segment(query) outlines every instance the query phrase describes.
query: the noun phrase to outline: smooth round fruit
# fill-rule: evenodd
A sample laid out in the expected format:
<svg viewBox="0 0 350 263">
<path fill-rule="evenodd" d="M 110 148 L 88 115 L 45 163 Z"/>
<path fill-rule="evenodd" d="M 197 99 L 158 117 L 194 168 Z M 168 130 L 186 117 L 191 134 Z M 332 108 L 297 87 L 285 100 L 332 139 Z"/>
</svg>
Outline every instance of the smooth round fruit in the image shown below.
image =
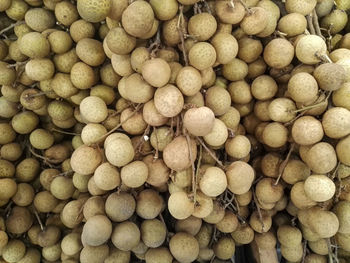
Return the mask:
<svg viewBox="0 0 350 263">
<path fill-rule="evenodd" d="M 184 232 L 180 232 L 178 233 L 177 233 L 170 239 L 169 244 L 169 248 L 171 253 L 174 257 L 177 260 L 181 262 L 191 262 L 195 260 L 198 256 L 199 254 L 199 245 L 197 240 L 191 235 Z"/>
<path fill-rule="evenodd" d="M 95 23 L 104 20 L 107 16 L 110 10 L 111 6 L 111 1 L 107 0 L 101 0 L 103 1 L 95 0 L 78 0 L 77 3 L 77 9 L 79 13 L 80 16 L 85 20 L 89 22 Z"/>
</svg>

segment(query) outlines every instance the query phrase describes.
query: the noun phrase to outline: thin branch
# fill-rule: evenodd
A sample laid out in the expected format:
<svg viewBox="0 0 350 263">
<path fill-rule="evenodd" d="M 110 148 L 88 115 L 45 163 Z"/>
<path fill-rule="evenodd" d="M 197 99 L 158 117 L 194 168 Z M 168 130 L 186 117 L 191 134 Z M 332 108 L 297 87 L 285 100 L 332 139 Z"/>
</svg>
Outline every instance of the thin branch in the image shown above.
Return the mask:
<svg viewBox="0 0 350 263">
<path fill-rule="evenodd" d="M 177 25 L 177 29 L 181 40 L 181 47 L 185 64 L 187 67 L 188 65 L 188 60 L 185 45 L 184 33 L 185 29 L 184 24 L 183 5 L 180 5 L 179 10 L 179 16 Z"/>
<path fill-rule="evenodd" d="M 312 13 L 310 13 L 310 14 L 306 16 L 308 27 L 308 28 L 310 32 L 310 34 L 315 35 L 316 35 L 316 33 L 313 22 Z"/>
<path fill-rule="evenodd" d="M 277 186 L 286 166 L 290 158 L 290 157 L 295 145 L 293 144 L 295 143 L 292 143 L 286 158 L 280 165 L 279 170 L 279 174 L 277 179 L 275 183 L 273 184 L 276 186 Z"/>
<path fill-rule="evenodd" d="M 7 27 L 0 31 L 0 35 L 1 35 L 8 31 L 17 26 L 26 23 L 23 21 L 19 21 L 15 23 L 10 25 Z"/>
<path fill-rule="evenodd" d="M 216 162 L 219 166 L 221 169 L 225 169 L 225 167 L 222 163 L 215 155 L 206 145 L 199 137 L 196 137 L 198 141 L 204 148 L 209 154 Z"/>
<path fill-rule="evenodd" d="M 39 224 L 42 231 L 44 231 L 44 227 L 38 213 L 34 207 L 34 213 Z"/>
<path fill-rule="evenodd" d="M 313 9 L 312 14 L 312 18 L 314 26 L 316 32 L 316 36 L 317 35 L 323 39 L 326 40 L 324 36 L 322 35 L 321 30 L 319 24 L 317 13 L 315 9 Z"/>
<path fill-rule="evenodd" d="M 95 143 L 92 144 L 96 144 L 105 138 L 109 135 L 116 131 L 119 128 L 127 121 L 131 118 L 138 112 L 142 105 L 141 102 L 139 105 L 138 103 L 133 113 L 129 115 L 126 119 L 121 122 L 115 127 L 105 134 L 101 136 L 101 137 L 97 139 Z"/>
<path fill-rule="evenodd" d="M 194 160 L 192 150 L 190 138 L 187 132 L 186 134 L 187 145 L 189 153 L 189 154 L 192 170 L 192 185 L 194 200 L 194 204 L 196 204 L 196 182 L 195 178 L 196 174 L 194 163 L 195 159 Z"/>
</svg>

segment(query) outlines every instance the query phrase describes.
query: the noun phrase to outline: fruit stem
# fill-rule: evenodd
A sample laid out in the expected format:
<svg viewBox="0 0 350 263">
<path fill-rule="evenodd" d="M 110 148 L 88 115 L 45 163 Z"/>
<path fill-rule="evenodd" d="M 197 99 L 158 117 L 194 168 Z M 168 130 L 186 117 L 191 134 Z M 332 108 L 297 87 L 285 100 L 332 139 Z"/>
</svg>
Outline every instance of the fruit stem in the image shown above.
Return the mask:
<svg viewBox="0 0 350 263">
<path fill-rule="evenodd" d="M 324 36 L 322 35 L 321 30 L 319 24 L 318 17 L 315 9 L 313 9 L 312 13 L 312 17 L 315 30 L 317 35 L 323 39 L 326 40 Z"/>
<path fill-rule="evenodd" d="M 264 231 L 265 225 L 264 227 L 264 223 L 263 221 L 260 207 L 257 201 L 257 198 L 255 193 L 253 189 L 252 188 L 252 193 L 255 205 L 256 205 L 259 218 L 259 220 L 262 226 L 262 230 Z"/>
<path fill-rule="evenodd" d="M 326 240 L 327 244 L 329 259 L 329 263 L 333 263 L 333 253 L 332 251 L 330 238 L 327 238 Z"/>
<path fill-rule="evenodd" d="M 295 113 L 296 113 L 308 110 L 321 106 L 323 106 L 329 98 L 332 93 L 332 91 L 330 91 L 327 96 L 324 100 L 318 103 L 308 106 L 302 108 L 297 110 L 292 111 Z"/>
<path fill-rule="evenodd" d="M 7 65 L 7 68 L 11 68 L 24 65 L 29 61 L 27 59 L 26 61 L 20 62 L 16 62 L 15 64 L 11 64 Z"/>
<path fill-rule="evenodd" d="M 205 144 L 199 137 L 196 137 L 198 141 L 204 148 L 209 154 L 218 164 L 221 169 L 225 170 L 225 166 L 222 163 L 215 155 Z"/>
<path fill-rule="evenodd" d="M 187 67 L 188 65 L 188 60 L 186 52 L 185 44 L 184 33 L 185 30 L 184 25 L 184 24 L 183 5 L 180 5 L 179 10 L 179 16 L 177 24 L 177 28 L 181 41 L 181 47 L 185 64 Z"/>
<path fill-rule="evenodd" d="M 305 239 L 303 242 L 303 250 L 302 263 L 306 262 L 305 261 L 306 253 L 307 246 L 307 242 Z"/>
<path fill-rule="evenodd" d="M 131 118 L 138 112 L 142 105 L 140 102 L 135 108 L 134 112 L 127 117 L 126 119 L 121 122 L 115 127 L 105 134 L 101 136 L 101 137 L 97 139 L 95 143 L 93 143 L 93 144 L 97 144 L 106 137 L 114 132 L 119 128 L 127 121 Z M 89 146 L 93 145 L 92 144 L 90 145 Z"/>
<path fill-rule="evenodd" d="M 207 0 L 201 0 L 201 1 L 204 5 L 204 6 L 209 14 L 213 14 L 212 13 L 211 9 L 209 5 L 206 1 Z"/>
<path fill-rule="evenodd" d="M 35 208 L 33 208 L 34 212 L 34 213 L 39 224 L 42 231 L 44 231 L 44 227 L 38 213 Z"/>
<path fill-rule="evenodd" d="M 313 15 L 311 12 L 310 14 L 306 16 L 307 20 L 308 27 L 310 32 L 310 34 L 315 35 L 316 35 L 316 31 L 314 27 L 313 20 Z"/>
<path fill-rule="evenodd" d="M 65 131 L 54 128 L 52 128 L 51 131 L 52 131 L 64 134 L 76 136 L 80 136 L 81 134 L 70 132 Z"/>
<path fill-rule="evenodd" d="M 0 31 L 0 35 L 1 35 L 6 32 L 17 26 L 26 23 L 23 21 L 19 21 L 15 23 L 10 25 L 2 30 Z"/>
<path fill-rule="evenodd" d="M 294 143 L 292 143 L 286 158 L 281 164 L 279 168 L 279 174 L 277 179 L 275 183 L 274 182 L 274 186 L 277 186 L 286 166 L 290 158 L 292 152 L 294 148 Z"/>
<path fill-rule="evenodd" d="M 193 156 L 191 144 L 190 138 L 186 130 L 186 136 L 187 144 L 189 152 L 189 154 L 192 170 L 192 188 L 193 194 L 194 204 L 196 204 L 196 177 L 196 171 L 195 169 Z"/>
<path fill-rule="evenodd" d="M 249 15 L 251 15 L 253 12 L 252 11 L 247 5 L 244 0 L 239 0 L 239 1 L 243 6 L 248 14 Z"/>
<path fill-rule="evenodd" d="M 153 127 L 153 131 L 155 134 L 156 142 L 156 146 L 154 158 L 156 161 L 159 157 L 159 149 L 158 151 L 159 146 L 159 142 L 157 128 L 155 127 Z"/>
</svg>

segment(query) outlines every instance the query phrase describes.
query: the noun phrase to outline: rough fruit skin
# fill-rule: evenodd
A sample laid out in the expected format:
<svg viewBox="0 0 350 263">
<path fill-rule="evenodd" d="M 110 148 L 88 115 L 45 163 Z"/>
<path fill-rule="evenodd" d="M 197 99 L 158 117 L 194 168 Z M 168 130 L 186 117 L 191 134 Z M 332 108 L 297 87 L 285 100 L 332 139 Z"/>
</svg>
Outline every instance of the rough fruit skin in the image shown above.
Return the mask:
<svg viewBox="0 0 350 263">
<path fill-rule="evenodd" d="M 204 136 L 211 132 L 212 129 L 214 125 L 215 120 L 215 116 L 213 112 L 210 108 L 206 107 L 202 107 L 198 108 L 194 108 L 190 109 L 185 113 L 184 118 L 184 126 L 188 129 L 190 133 L 196 136 Z"/>
<path fill-rule="evenodd" d="M 141 37 L 151 30 L 153 23 L 154 19 L 154 15 L 153 10 L 151 6 L 148 2 L 142 0 L 138 0 L 130 4 L 125 10 L 122 15 L 122 24 L 126 32 L 135 37 Z"/>
<path fill-rule="evenodd" d="M 109 12 L 111 5 L 111 1 L 109 0 L 78 0 L 77 3 L 77 8 L 80 16 L 85 20 L 89 22 L 96 23 L 101 21 L 105 19 Z"/>
<path fill-rule="evenodd" d="M 183 232 L 178 232 L 180 233 L 177 233 L 170 239 L 169 246 L 170 251 L 175 258 L 176 259 L 181 262 L 192 262 L 198 257 L 199 251 L 199 245 L 197 240 L 191 235 L 187 233 Z"/>
</svg>

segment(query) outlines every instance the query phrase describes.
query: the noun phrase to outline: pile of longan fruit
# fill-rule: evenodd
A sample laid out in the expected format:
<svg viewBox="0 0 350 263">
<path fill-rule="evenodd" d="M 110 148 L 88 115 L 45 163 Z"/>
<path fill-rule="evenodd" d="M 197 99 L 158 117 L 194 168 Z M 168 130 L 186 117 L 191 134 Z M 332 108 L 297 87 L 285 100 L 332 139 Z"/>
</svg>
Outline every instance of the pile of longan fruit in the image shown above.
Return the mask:
<svg viewBox="0 0 350 263">
<path fill-rule="evenodd" d="M 278 254 L 291 263 L 350 263 L 350 35 L 350 0 L 52 0 L 0 0 L 0 263 L 115 263 L 144 262 L 149 263 L 232 262 L 239 247 L 252 251 L 259 263 L 276 263 Z"/>
</svg>

